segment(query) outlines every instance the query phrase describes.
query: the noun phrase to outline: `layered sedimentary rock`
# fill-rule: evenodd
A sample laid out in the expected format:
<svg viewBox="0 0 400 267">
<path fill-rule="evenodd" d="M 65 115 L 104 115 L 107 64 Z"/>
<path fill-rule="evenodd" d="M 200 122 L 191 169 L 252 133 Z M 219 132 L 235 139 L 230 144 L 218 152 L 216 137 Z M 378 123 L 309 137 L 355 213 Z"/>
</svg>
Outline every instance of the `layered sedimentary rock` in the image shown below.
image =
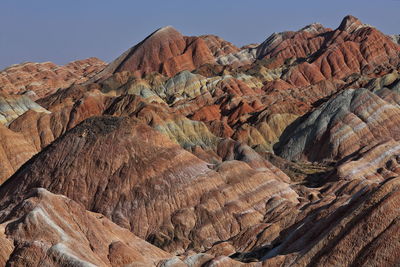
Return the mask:
<svg viewBox="0 0 400 267">
<path fill-rule="evenodd" d="M 14 209 L 5 209 L 0 212 L 1 227 L 2 231 L 1 236 L 0 264 L 14 266 L 119 266 L 130 264 L 152 266 L 163 260 L 173 258 L 170 254 L 157 248 L 137 237 L 126 229 L 118 226 L 100 214 L 86 211 L 81 205 L 61 195 L 55 195 L 42 188 L 35 188 L 20 197 Z"/>
<path fill-rule="evenodd" d="M 20 117 L 27 112 L 31 112 L 39 114 L 49 114 L 51 113 L 39 105 L 26 96 L 20 96 L 1 94 L 0 97 L 0 173 L 0 184 L 11 175 L 25 162 L 40 150 L 31 143 L 29 138 L 27 139 L 24 134 L 9 128 L 10 124 L 11 124 Z"/>
<path fill-rule="evenodd" d="M 400 35 L 392 35 L 390 36 L 394 43 L 395 42 L 397 44 L 399 44 L 400 42 Z"/>
<path fill-rule="evenodd" d="M 243 69 L 232 76 L 241 82 L 234 81 L 226 75 L 221 75 L 222 79 L 218 77 L 202 77 L 185 71 L 178 74 L 160 85 L 151 85 L 147 82 L 134 82 L 129 86 L 122 86 L 117 90 L 122 90 L 148 98 L 154 101 L 172 104 L 185 115 L 196 120 L 206 122 L 212 132 L 218 136 L 231 137 L 255 147 L 257 146 L 267 150 L 272 151 L 274 143 L 278 142 L 283 129 L 298 117 L 311 110 L 318 102 L 340 90 L 351 85 L 358 87 L 365 85 L 368 81 L 357 83 L 360 79 L 344 81 L 339 80 L 350 73 L 336 76 L 321 74 L 321 69 L 316 62 L 317 57 L 322 57 L 329 51 L 343 52 L 340 47 L 349 45 L 353 42 L 367 51 L 372 38 L 377 38 L 382 46 L 388 47 L 387 57 L 392 60 L 398 52 L 398 47 L 392 43 L 387 45 L 388 38 L 372 27 L 361 23 L 355 17 L 347 16 L 336 30 L 327 29 L 318 24 L 313 24 L 306 27 L 297 32 L 287 32 L 273 35 L 259 46 L 246 48 L 253 53 L 257 50 L 258 58 L 271 61 Z M 305 64 L 309 64 L 306 71 L 300 71 L 306 78 L 293 78 L 293 73 L 298 73 L 299 67 Z M 376 68 L 384 68 L 397 64 L 393 60 L 388 66 L 385 62 L 378 61 Z M 256 92 L 257 96 L 248 89 L 243 90 L 242 81 Z M 242 51 L 237 51 L 218 58 L 234 56 Z M 373 64 L 374 55 L 370 55 L 366 62 Z M 139 46 L 144 49 L 150 45 L 145 42 Z M 351 67 L 351 71 L 370 74 Z M 262 89 L 269 94 L 254 89 L 263 85 Z M 222 62 L 220 64 L 235 65 L 230 61 Z M 175 30 L 167 36 L 175 36 Z M 244 95 L 247 100 L 240 100 Z M 231 98 L 232 93 L 236 98 Z M 297 82 L 303 79 L 304 82 Z"/>
<path fill-rule="evenodd" d="M 257 49 L 252 47 L 250 48 L 245 48 L 237 52 L 222 56 L 218 57 L 216 61 L 218 64 L 225 65 L 231 65 L 235 67 L 243 66 L 244 65 L 253 63 L 256 59 L 256 57 Z"/>
<path fill-rule="evenodd" d="M 8 95 L 2 94 L 4 95 L 0 95 L 0 123 L 4 125 L 8 125 L 14 120 L 29 110 L 41 113 L 51 113 L 36 103 L 26 96 L 18 96 Z"/>
<path fill-rule="evenodd" d="M 40 98 L 49 94 L 60 88 L 66 88 L 75 83 L 80 83 L 84 82 L 104 68 L 106 63 L 96 58 L 87 58 L 89 59 L 74 61 L 63 66 L 59 66 L 51 62 L 39 63 L 33 63 L 29 62 L 11 66 L 11 67 L 5 69 L 0 72 L 0 92 L 4 92 L 10 94 L 26 94 L 34 99 Z"/>
<path fill-rule="evenodd" d="M 0 184 L 6 180 L 10 176 L 24 163 L 39 151 L 28 141 L 27 141 L 23 135 L 15 132 L 0 124 Z"/>
<path fill-rule="evenodd" d="M 256 56 L 260 59 L 268 58 L 269 59 L 276 58 L 277 60 L 276 64 L 282 64 L 286 59 L 295 58 L 306 58 L 321 49 L 324 41 L 324 36 L 330 29 L 325 28 L 320 24 L 315 23 L 305 27 L 299 31 L 295 32 L 290 31 L 281 33 L 274 33 L 261 44 L 257 48 Z"/>
<path fill-rule="evenodd" d="M 34 145 L 38 151 L 45 147 L 68 130 L 72 128 L 85 119 L 89 117 L 102 114 L 107 107 L 112 97 L 104 94 L 98 90 L 99 86 L 88 86 L 74 85 L 67 89 L 59 90 L 58 92 L 37 101 L 47 112 L 39 112 L 36 110 L 29 110 L 18 117 L 9 124 L 8 128 L 25 136 L 25 139 Z"/>
<path fill-rule="evenodd" d="M 332 159 L 339 160 L 367 146 L 370 146 L 391 139 L 398 140 L 400 136 L 398 126 L 400 115 L 400 110 L 398 105 L 385 100 L 378 95 L 365 89 L 360 89 L 356 90 L 350 89 L 344 91 L 331 99 L 306 117 L 303 122 L 299 122 L 294 131 L 287 133 L 287 137 L 284 136 L 282 141 L 280 155 L 286 158 L 293 159 L 306 159 L 312 161 L 327 159 Z"/>
<path fill-rule="evenodd" d="M 83 120 L 91 116 L 102 114 L 106 106 L 107 97 L 103 95 L 98 91 L 84 92 L 82 87 L 72 88 L 66 93 L 62 94 L 61 103 L 57 101 L 57 95 L 53 95 L 53 99 L 43 100 L 42 104 L 50 110 L 48 110 L 33 101 L 26 96 L 3 95 L 0 99 L 0 116 L 2 119 L 2 124 L 0 128 L 1 157 L 0 170 L 0 182 L 1 184 L 24 163 L 34 155 L 68 130 Z"/>
<path fill-rule="evenodd" d="M 188 37 L 184 36 L 171 26 L 167 26 L 156 31 L 141 42 L 124 53 L 118 58 L 108 65 L 106 69 L 96 77 L 99 79 L 106 77 L 113 73 L 124 71 L 129 71 L 134 73 L 135 75 L 140 76 L 154 72 L 158 72 L 167 76 L 172 76 L 181 71 L 186 70 L 190 71 L 206 63 L 214 63 L 216 57 L 232 52 L 237 51 L 236 47 L 218 37 L 214 36 Z"/>
<path fill-rule="evenodd" d="M 275 195 L 293 203 L 297 203 L 297 194 L 283 181 L 288 179 L 279 169 L 273 167 L 256 170 L 243 162 L 232 161 L 219 165 L 215 171 L 210 169 L 208 164 L 182 149 L 165 136 L 134 120 L 114 117 L 100 117 L 87 120 L 56 141 L 29 162 L 4 184 L 0 190 L 3 205 L 7 205 L 16 192 L 24 192 L 33 185 L 45 188 L 54 193 L 61 193 L 81 203 L 88 209 L 104 214 L 118 224 L 131 230 L 140 237 L 146 238 L 161 247 L 174 251 L 184 249 L 189 245 L 196 249 L 206 248 L 222 239 L 227 239 L 237 234 L 253 220 L 261 220 L 266 201 Z M 43 168 L 42 162 L 47 162 L 47 168 Z M 231 225 L 227 230 L 226 225 Z"/>
<path fill-rule="evenodd" d="M 398 264 L 398 257 L 399 245 L 397 241 L 398 237 L 399 217 L 399 211 L 396 206 L 400 196 L 399 177 L 388 180 L 374 188 L 360 187 L 353 189 L 353 199 L 344 198 L 320 211 L 313 212 L 302 221 L 292 227 L 279 245 L 264 256 L 265 264 L 276 266 L 296 266 L 315 265 L 334 266 L 338 265 L 345 266 L 375 265 L 382 266 L 390 266 Z M 354 183 L 343 187 L 342 192 L 354 187 Z M 323 216 L 323 212 L 331 214 Z"/>
<path fill-rule="evenodd" d="M 57 68 L 49 63 L 14 66 L 1 73 L 13 76 L 0 98 L 0 184 L 0 251 L 0 265 L 113 266 L 301 266 L 309 265 L 340 266 L 376 265 L 391 266 L 398 264 L 398 202 L 400 165 L 400 102 L 399 47 L 397 37 L 390 37 L 348 15 L 334 31 L 316 22 L 297 31 L 275 33 L 262 43 L 238 48 L 213 34 L 187 38 L 170 26 L 158 30 L 100 71 L 105 65 L 96 60 L 78 62 Z M 41 82 L 40 87 L 28 88 L 32 76 Z"/>
<path fill-rule="evenodd" d="M 398 45 L 392 42 L 390 38 L 371 26 L 362 23 L 357 18 L 350 16 L 346 16 L 343 20 L 340 26 L 335 30 L 326 29 L 318 24 L 311 25 L 297 32 L 287 32 L 273 35 L 260 45 L 257 52 L 259 58 L 272 59 L 271 66 L 279 66 L 283 64 L 285 60 L 294 59 L 294 64 L 284 76 L 284 80 L 295 86 L 302 86 L 312 84 L 322 80 L 331 78 L 342 79 L 352 74 L 356 73 L 367 74 L 371 75 L 397 68 L 400 49 Z"/>
<path fill-rule="evenodd" d="M 154 129 L 169 137 L 171 141 L 181 145 L 184 149 L 190 149 L 199 146 L 208 149 L 214 149 L 219 141 L 219 138 L 211 133 L 205 124 L 201 122 L 190 120 L 184 116 L 175 113 L 166 106 L 155 103 L 149 104 L 142 98 L 138 96 L 125 95 L 114 99 L 104 112 L 105 115 L 122 116 L 128 116 L 137 118 L 144 123 L 150 126 Z"/>
<path fill-rule="evenodd" d="M 355 178 L 360 179 L 364 179 L 367 183 L 381 182 L 385 180 L 399 175 L 400 149 L 400 144 L 392 139 L 388 141 L 368 146 L 358 151 L 355 155 L 344 162 L 337 168 L 337 174 L 340 179 L 350 180 Z"/>
</svg>

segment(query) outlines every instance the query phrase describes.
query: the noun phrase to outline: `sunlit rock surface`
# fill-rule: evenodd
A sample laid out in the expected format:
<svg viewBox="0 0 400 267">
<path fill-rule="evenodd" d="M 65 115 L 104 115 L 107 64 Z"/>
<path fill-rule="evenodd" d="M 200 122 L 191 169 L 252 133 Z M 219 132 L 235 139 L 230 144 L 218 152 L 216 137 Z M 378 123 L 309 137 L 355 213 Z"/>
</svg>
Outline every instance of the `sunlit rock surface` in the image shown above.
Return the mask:
<svg viewBox="0 0 400 267">
<path fill-rule="evenodd" d="M 298 30 L 273 34 L 260 44 L 252 44 L 239 48 L 215 35 L 184 36 L 171 26 L 161 28 L 108 64 L 94 58 L 59 66 L 49 63 L 27 63 L 11 66 L 0 73 L 0 265 L 11 266 L 324 266 L 395 266 L 399 264 L 399 243 L 400 105 L 399 45 L 397 36 L 389 36 L 351 16 L 346 16 L 336 29 L 329 29 L 316 22 Z"/>
</svg>

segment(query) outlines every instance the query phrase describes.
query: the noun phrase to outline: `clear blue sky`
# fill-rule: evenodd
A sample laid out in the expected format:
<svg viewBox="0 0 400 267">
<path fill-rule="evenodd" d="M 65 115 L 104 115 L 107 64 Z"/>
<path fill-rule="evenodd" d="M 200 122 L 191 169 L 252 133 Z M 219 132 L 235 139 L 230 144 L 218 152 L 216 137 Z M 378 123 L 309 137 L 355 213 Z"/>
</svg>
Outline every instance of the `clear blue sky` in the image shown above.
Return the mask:
<svg viewBox="0 0 400 267">
<path fill-rule="evenodd" d="M 319 22 L 329 27 L 336 28 L 345 15 L 350 14 L 357 16 L 365 23 L 372 24 L 387 34 L 400 33 L 400 0 L 281 0 L 277 1 L 259 0 L 204 0 L 200 1 L 188 0 L 161 0 L 157 1 L 145 0 L 141 1 L 129 0 L 0 0 L 0 69 L 12 64 L 28 61 L 40 62 L 47 61 L 63 64 L 73 60 L 96 56 L 106 61 L 110 61 L 160 27 L 171 25 L 186 35 L 215 34 L 239 46 L 262 41 L 273 32 L 298 29 L 313 22 Z"/>
</svg>

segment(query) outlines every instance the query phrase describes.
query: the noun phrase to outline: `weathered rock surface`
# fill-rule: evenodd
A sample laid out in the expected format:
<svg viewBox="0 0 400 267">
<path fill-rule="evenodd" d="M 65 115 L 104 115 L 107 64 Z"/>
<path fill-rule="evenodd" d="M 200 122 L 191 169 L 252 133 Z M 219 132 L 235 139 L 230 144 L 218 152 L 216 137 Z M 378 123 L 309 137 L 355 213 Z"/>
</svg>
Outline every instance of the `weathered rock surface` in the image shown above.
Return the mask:
<svg viewBox="0 0 400 267">
<path fill-rule="evenodd" d="M 17 96 L 1 94 L 0 97 L 0 123 L 4 125 L 8 125 L 14 120 L 29 110 L 41 113 L 51 113 L 36 103 L 26 96 Z"/>
<path fill-rule="evenodd" d="M 394 43 L 395 42 L 396 44 L 400 44 L 400 35 L 392 35 L 390 36 Z"/>
<path fill-rule="evenodd" d="M 256 57 L 260 59 L 268 58 L 269 59 L 275 58 L 278 60 L 275 65 L 283 63 L 285 59 L 296 58 L 306 58 L 321 49 L 324 42 L 324 37 L 330 29 L 325 28 L 320 24 L 315 23 L 305 27 L 297 32 L 292 32 L 274 33 L 261 44 L 257 48 Z"/>
<path fill-rule="evenodd" d="M 390 37 L 348 15 L 334 31 L 315 22 L 295 32 L 275 33 L 262 43 L 238 48 L 213 34 L 187 38 L 171 27 L 159 29 L 108 65 L 93 59 L 58 67 L 49 63 L 39 64 L 29 63 L 11 67 L 0 73 L 4 79 L 0 101 L 0 184 L 0 227 L 0 265 L 91 266 L 360 266 L 394 266 L 399 264 L 398 221 L 399 217 L 400 131 L 400 47 L 396 36 Z M 39 83 L 31 88 L 33 79 Z"/>
<path fill-rule="evenodd" d="M 108 65 L 104 71 L 97 76 L 97 79 L 107 77 L 111 74 L 123 71 L 129 71 L 138 76 L 158 72 L 167 76 L 172 76 L 181 71 L 186 70 L 191 71 L 206 63 L 214 63 L 216 57 L 239 50 L 236 47 L 218 37 L 209 35 L 198 37 L 190 37 L 184 36 L 171 26 L 167 26 L 156 31 L 135 46 L 129 49 L 118 58 Z"/>
<path fill-rule="evenodd" d="M 360 89 L 356 90 L 350 89 L 344 91 L 331 99 L 306 117 L 304 121 L 298 124 L 294 132 L 288 133 L 289 138 L 282 140 L 280 155 L 289 159 L 305 159 L 311 161 L 329 159 L 340 160 L 365 147 L 377 144 L 390 139 L 399 140 L 399 131 L 398 127 L 400 118 L 400 109 L 397 103 L 386 101 L 378 95 L 365 89 Z M 379 91 L 382 94 L 386 91 Z"/>
<path fill-rule="evenodd" d="M 335 30 L 327 29 L 318 24 L 313 24 L 297 32 L 287 32 L 273 35 L 260 45 L 257 52 L 258 58 L 272 59 L 270 66 L 278 67 L 283 64 L 285 60 L 291 60 L 295 63 L 284 76 L 284 80 L 295 86 L 303 86 L 315 83 L 319 81 L 332 78 L 339 79 L 343 79 L 352 74 L 357 73 L 372 75 L 383 72 L 389 71 L 397 67 L 399 63 L 400 46 L 392 42 L 390 38 L 371 26 L 362 23 L 356 18 L 352 16 L 347 16 L 343 20 L 340 26 Z"/>
<path fill-rule="evenodd" d="M 208 164 L 182 149 L 163 135 L 134 120 L 114 117 L 101 117 L 86 120 L 57 140 L 26 164 L 0 188 L 3 205 L 7 205 L 16 192 L 24 192 L 34 185 L 45 188 L 54 193 L 62 193 L 84 205 L 87 209 L 102 213 L 118 224 L 131 230 L 140 237 L 145 238 L 161 247 L 173 251 L 184 249 L 189 245 L 198 250 L 210 247 L 217 241 L 227 239 L 240 233 L 240 229 L 246 228 L 252 220 L 261 220 L 266 201 L 273 196 L 278 196 L 292 203 L 297 203 L 297 194 L 282 179 L 287 179 L 283 173 L 271 165 L 269 169 L 264 165 L 263 170 L 255 170 L 245 163 L 233 161 L 220 164 L 215 171 L 210 169 Z M 47 162 L 45 169 L 42 162 Z"/>
<path fill-rule="evenodd" d="M 381 184 L 369 189 L 366 187 L 354 188 L 352 199 L 344 198 L 334 204 L 313 213 L 297 224 L 289 231 L 279 246 L 267 253 L 264 259 L 271 258 L 265 261 L 265 265 L 288 266 L 304 266 L 313 264 L 327 266 L 359 266 L 366 265 L 389 266 L 399 264 L 398 254 L 399 250 L 398 238 L 399 212 L 397 205 L 400 196 L 399 177 L 388 180 Z M 343 187 L 341 190 L 347 190 L 354 187 L 354 183 Z M 323 214 L 331 212 L 328 216 Z"/>
<path fill-rule="evenodd" d="M 74 61 L 63 66 L 59 66 L 50 62 L 40 63 L 33 63 L 29 62 L 11 66 L 11 67 L 5 69 L 0 72 L 0 92 L 11 94 L 26 94 L 32 98 L 35 99 L 43 97 L 52 93 L 59 88 L 66 88 L 75 83 L 80 83 L 84 82 L 104 68 L 106 64 L 102 61 L 96 58 L 87 58 L 89 59 Z"/>
<path fill-rule="evenodd" d="M 137 237 L 129 231 L 116 225 L 102 215 L 86 211 L 81 205 L 61 195 L 55 195 L 42 188 L 32 189 L 32 190 L 20 198 L 13 209 L 5 209 L 0 212 L 1 222 L 0 226 L 1 236 L 0 264 L 12 266 L 121 266 L 132 263 L 136 266 L 154 266 L 159 262 L 173 256 Z"/>
<path fill-rule="evenodd" d="M 0 124 L 0 184 L 6 180 L 10 176 L 24 163 L 39 151 L 29 142 L 25 139 L 23 135 L 15 132 Z"/>
</svg>

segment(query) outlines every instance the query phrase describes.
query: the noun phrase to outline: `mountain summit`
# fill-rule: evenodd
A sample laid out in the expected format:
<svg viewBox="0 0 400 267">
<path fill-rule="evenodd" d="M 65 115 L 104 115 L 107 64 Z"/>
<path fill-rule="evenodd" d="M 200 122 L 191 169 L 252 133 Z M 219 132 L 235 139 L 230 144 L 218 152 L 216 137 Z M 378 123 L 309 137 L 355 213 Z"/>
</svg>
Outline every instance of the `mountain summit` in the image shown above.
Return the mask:
<svg viewBox="0 0 400 267">
<path fill-rule="evenodd" d="M 133 72 L 136 76 L 141 76 L 155 72 L 159 72 L 167 76 L 172 76 L 183 70 L 193 70 L 202 65 L 208 63 L 215 63 L 215 54 L 221 55 L 221 50 L 224 49 L 223 54 L 239 50 L 235 46 L 219 38 L 213 38 L 215 42 L 211 43 L 208 39 L 212 36 L 190 37 L 184 36 L 171 26 L 166 26 L 155 31 L 147 37 L 141 42 L 126 51 L 122 55 L 112 62 L 108 66 L 99 77 L 103 75 L 109 75 L 116 72 L 127 71 Z M 221 47 L 225 45 L 228 47 Z"/>
</svg>

